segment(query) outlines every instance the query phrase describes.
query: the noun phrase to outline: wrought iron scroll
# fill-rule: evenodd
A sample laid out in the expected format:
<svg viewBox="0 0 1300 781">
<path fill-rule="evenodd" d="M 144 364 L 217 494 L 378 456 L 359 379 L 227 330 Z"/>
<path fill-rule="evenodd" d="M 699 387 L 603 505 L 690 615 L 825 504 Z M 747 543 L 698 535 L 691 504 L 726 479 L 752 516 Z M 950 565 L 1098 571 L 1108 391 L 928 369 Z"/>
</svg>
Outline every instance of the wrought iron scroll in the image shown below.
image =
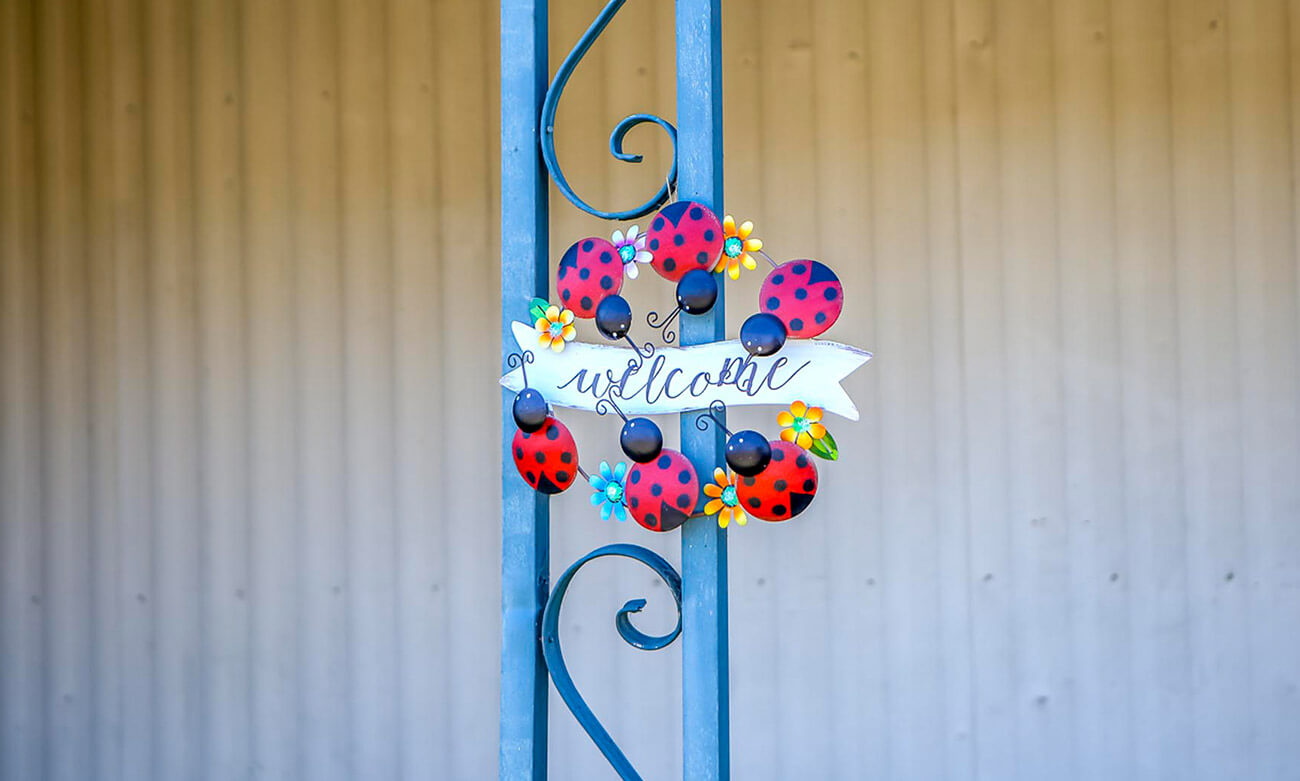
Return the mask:
<svg viewBox="0 0 1300 781">
<path fill-rule="evenodd" d="M 622 556 L 641 562 L 654 571 L 668 587 L 676 603 L 677 619 L 675 627 L 665 635 L 649 635 L 638 630 L 631 622 L 629 615 L 641 611 L 647 603 L 645 599 L 628 600 L 616 615 L 615 624 L 618 632 L 624 641 L 636 648 L 649 651 L 664 649 L 677 638 L 682 629 L 681 578 L 669 563 L 659 555 L 643 547 L 629 544 L 611 544 L 599 548 L 582 557 L 569 567 L 557 581 L 545 607 L 542 625 L 542 644 L 544 658 L 557 691 L 575 717 L 622 779 L 642 779 L 583 699 L 567 669 L 559 640 L 559 619 L 562 603 L 570 582 L 579 569 L 592 560 L 606 556 Z"/>
<path fill-rule="evenodd" d="M 635 126 L 646 123 L 656 124 L 665 130 L 672 144 L 672 164 L 663 186 L 648 200 L 639 206 L 621 211 L 604 211 L 589 204 L 576 194 L 565 178 L 556 155 L 554 135 L 555 116 L 559 101 L 570 77 L 591 46 L 613 19 L 627 0 L 610 0 L 559 67 L 545 97 L 541 112 L 540 129 L 541 148 L 546 167 L 561 193 L 578 208 L 600 218 L 619 221 L 632 219 L 649 213 L 667 201 L 676 184 L 678 172 L 677 131 L 674 125 L 658 115 L 645 113 L 630 115 L 619 122 L 611 132 L 609 145 L 612 156 L 623 162 L 638 163 L 643 160 L 643 155 L 626 153 L 623 148 L 624 137 Z"/>
</svg>

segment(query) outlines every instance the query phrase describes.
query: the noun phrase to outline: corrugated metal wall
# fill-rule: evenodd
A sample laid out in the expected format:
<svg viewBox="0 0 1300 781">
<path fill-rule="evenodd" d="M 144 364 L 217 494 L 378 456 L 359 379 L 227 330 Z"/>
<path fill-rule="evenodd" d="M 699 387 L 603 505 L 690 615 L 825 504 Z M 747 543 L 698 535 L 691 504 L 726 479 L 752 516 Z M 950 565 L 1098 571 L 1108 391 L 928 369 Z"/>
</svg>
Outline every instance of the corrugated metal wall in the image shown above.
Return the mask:
<svg viewBox="0 0 1300 781">
<path fill-rule="evenodd" d="M 732 533 L 733 755 L 737 778 L 1040 779 L 1296 779 L 1300 757 L 1300 337 L 1294 180 L 1300 113 L 1300 7 L 1282 2 L 764 0 L 726 3 L 727 200 L 781 256 L 819 256 L 841 271 L 851 305 L 832 335 L 878 354 L 848 385 L 865 417 L 833 426 L 846 458 L 823 468 L 823 494 L 800 521 Z M 6 779 L 487 778 L 495 774 L 498 628 L 495 8 L 456 0 L 0 1 L 0 777 Z M 647 655 L 620 644 L 609 619 L 626 598 L 650 596 L 649 625 L 671 621 L 662 586 L 634 566 L 601 562 L 584 571 L 565 612 L 566 653 L 589 700 L 649 779 L 678 776 L 680 649 Z M 629 140 L 650 150 L 642 167 L 610 163 L 604 137 L 621 115 L 672 107 L 671 3 L 631 2 L 574 77 L 559 115 L 561 155 L 574 185 L 598 204 L 629 205 L 662 175 L 665 143 L 646 128 Z M 599 523 L 578 490 L 555 502 L 553 569 L 612 539 L 647 543 L 677 561 L 677 539 Z M 552 704 L 552 777 L 603 777 L 604 763 L 558 702 Z M 553 47 L 557 62 L 599 8 L 593 0 L 554 0 Z M 586 462 L 618 456 L 613 423 L 570 413 Z M 556 201 L 555 247 L 607 228 Z M 637 311 L 669 301 L 671 289 L 650 276 L 633 284 Z M 733 330 L 757 291 L 756 274 L 731 296 Z M 772 425 L 767 411 L 734 413 L 742 424 Z"/>
</svg>

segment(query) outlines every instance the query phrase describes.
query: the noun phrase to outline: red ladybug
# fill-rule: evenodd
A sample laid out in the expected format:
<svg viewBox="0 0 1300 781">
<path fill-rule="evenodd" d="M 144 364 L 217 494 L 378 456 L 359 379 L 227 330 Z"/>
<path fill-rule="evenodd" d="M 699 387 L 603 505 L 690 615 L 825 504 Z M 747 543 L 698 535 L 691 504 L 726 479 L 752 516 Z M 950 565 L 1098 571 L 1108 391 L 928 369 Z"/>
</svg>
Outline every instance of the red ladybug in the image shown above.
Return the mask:
<svg viewBox="0 0 1300 781">
<path fill-rule="evenodd" d="M 573 482 L 577 473 L 578 455 L 575 441 L 571 433 L 564 424 L 554 417 L 548 417 L 540 429 L 531 433 L 518 430 L 513 439 L 512 448 L 515 465 L 521 476 L 535 489 L 544 494 L 557 494 L 568 488 Z"/>
<path fill-rule="evenodd" d="M 796 444 L 773 439 L 770 443 L 772 450 L 771 461 L 765 470 L 752 477 L 740 477 L 736 488 L 740 505 L 748 514 L 766 521 L 785 521 L 801 513 L 814 499 L 818 483 L 817 469 L 810 454 Z"/>
<path fill-rule="evenodd" d="M 608 241 L 601 238 L 592 237 L 579 240 L 569 247 L 560 261 L 557 274 L 557 288 L 565 306 L 573 311 L 578 318 L 593 318 L 600 300 L 620 292 L 623 280 L 623 262 L 614 246 Z"/>
<path fill-rule="evenodd" d="M 788 338 L 812 338 L 828 330 L 840 315 L 843 305 L 843 289 L 838 277 L 827 265 L 812 260 L 800 259 L 786 262 L 771 271 L 762 285 L 759 296 L 761 311 L 777 316 L 786 325 Z"/>
<path fill-rule="evenodd" d="M 664 278 L 676 282 L 690 270 L 700 268 L 711 271 L 721 253 L 724 237 L 719 219 L 709 208 L 698 202 L 678 201 L 662 208 L 654 217 L 647 232 L 647 248 L 653 255 L 651 266 Z"/>
<path fill-rule="evenodd" d="M 699 495 L 699 485 L 697 475 L 690 461 L 677 450 L 664 449 L 656 459 L 645 463 L 635 463 L 629 471 L 625 484 L 625 500 L 634 519 L 642 526 L 652 531 L 667 532 L 681 526 L 695 509 Z"/>
</svg>

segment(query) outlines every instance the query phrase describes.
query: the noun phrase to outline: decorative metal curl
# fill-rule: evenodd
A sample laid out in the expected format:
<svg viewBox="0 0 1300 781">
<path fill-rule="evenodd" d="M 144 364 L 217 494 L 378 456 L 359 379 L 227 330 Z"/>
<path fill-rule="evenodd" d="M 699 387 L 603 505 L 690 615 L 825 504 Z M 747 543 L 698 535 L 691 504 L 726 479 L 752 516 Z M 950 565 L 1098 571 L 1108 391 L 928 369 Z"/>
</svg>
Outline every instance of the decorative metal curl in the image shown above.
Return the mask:
<svg viewBox="0 0 1300 781">
<path fill-rule="evenodd" d="M 510 369 L 520 368 L 524 385 L 524 387 L 528 387 L 528 381 L 526 371 L 526 364 L 534 363 L 535 359 L 534 353 L 530 350 L 525 350 L 521 353 L 512 353 L 508 355 L 506 359 L 507 365 Z"/>
<path fill-rule="evenodd" d="M 639 206 L 621 211 L 603 211 L 589 204 L 576 194 L 567 182 L 557 159 L 554 137 L 555 114 L 563 91 L 571 75 L 594 42 L 627 0 L 610 0 L 559 67 L 544 99 L 540 120 L 541 128 L 540 137 L 543 160 L 559 191 L 578 208 L 600 218 L 619 221 L 632 219 L 649 213 L 668 200 L 677 179 L 678 166 L 677 131 L 674 125 L 661 117 L 653 114 L 633 114 L 620 121 L 611 132 L 609 145 L 612 156 L 623 162 L 640 163 L 643 155 L 626 153 L 623 148 L 624 137 L 635 126 L 646 123 L 656 124 L 665 130 L 672 144 L 672 164 L 664 185 L 648 200 Z"/>
<path fill-rule="evenodd" d="M 541 637 L 545 661 L 556 689 L 574 716 L 621 778 L 640 780 L 640 776 L 583 699 L 567 669 L 559 640 L 559 619 L 562 603 L 570 582 L 579 569 L 591 560 L 607 556 L 621 556 L 641 562 L 655 572 L 671 591 L 677 607 L 677 625 L 665 635 L 651 635 L 642 632 L 632 625 L 629 615 L 641 611 L 647 603 L 645 599 L 628 600 L 615 616 L 615 626 L 622 639 L 635 648 L 651 651 L 668 647 L 678 636 L 682 630 L 681 577 L 668 562 L 656 553 L 640 546 L 627 544 L 610 544 L 592 551 L 572 564 L 556 582 L 543 612 Z"/>
<path fill-rule="evenodd" d="M 709 404 L 707 411 L 704 411 L 695 418 L 694 423 L 698 431 L 707 431 L 709 427 L 710 422 L 729 436 L 731 432 L 727 427 L 721 418 L 725 415 L 727 410 L 726 406 L 720 399 L 716 399 Z"/>
<path fill-rule="evenodd" d="M 647 313 L 646 320 L 647 325 L 653 329 L 660 330 L 663 341 L 667 344 L 671 344 L 676 341 L 677 336 L 676 331 L 669 329 L 682 311 L 680 307 L 678 307 L 660 321 L 658 311 L 651 311 Z"/>
<path fill-rule="evenodd" d="M 628 421 L 627 416 L 612 399 L 615 394 L 613 393 L 614 385 L 612 384 L 607 390 L 605 395 L 601 396 L 595 403 L 594 410 L 599 416 L 604 416 L 612 412 L 616 413 L 624 422 Z"/>
<path fill-rule="evenodd" d="M 631 368 L 640 366 L 647 360 L 654 356 L 655 350 L 653 343 L 647 342 L 642 346 L 638 346 L 636 342 L 629 336 L 625 336 L 624 338 L 632 348 L 637 357 L 628 361 L 628 367 Z"/>
</svg>

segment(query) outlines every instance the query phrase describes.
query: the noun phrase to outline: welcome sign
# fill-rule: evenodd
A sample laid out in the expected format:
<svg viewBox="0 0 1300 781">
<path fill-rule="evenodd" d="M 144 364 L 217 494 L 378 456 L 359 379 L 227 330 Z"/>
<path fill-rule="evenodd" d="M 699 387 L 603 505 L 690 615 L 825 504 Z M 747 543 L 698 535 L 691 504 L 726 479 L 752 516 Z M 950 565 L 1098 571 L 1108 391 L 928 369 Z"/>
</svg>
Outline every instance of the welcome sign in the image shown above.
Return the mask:
<svg viewBox="0 0 1300 781">
<path fill-rule="evenodd" d="M 528 381 L 554 405 L 591 411 L 611 387 L 620 407 L 628 414 L 668 414 L 703 408 L 716 399 L 727 405 L 787 405 L 795 398 L 851 420 L 859 419 L 858 410 L 839 382 L 872 358 L 871 354 L 858 348 L 829 341 L 791 339 L 778 354 L 762 357 L 750 355 L 738 340 L 686 347 L 657 347 L 652 357 L 641 360 L 632 348 L 572 342 L 561 352 L 535 348 L 538 334 L 532 325 L 516 321 L 511 328 L 520 351 L 533 350 L 536 361 L 528 366 Z M 524 389 L 522 370 L 518 368 L 501 377 L 500 384 L 514 392 Z"/>
</svg>

